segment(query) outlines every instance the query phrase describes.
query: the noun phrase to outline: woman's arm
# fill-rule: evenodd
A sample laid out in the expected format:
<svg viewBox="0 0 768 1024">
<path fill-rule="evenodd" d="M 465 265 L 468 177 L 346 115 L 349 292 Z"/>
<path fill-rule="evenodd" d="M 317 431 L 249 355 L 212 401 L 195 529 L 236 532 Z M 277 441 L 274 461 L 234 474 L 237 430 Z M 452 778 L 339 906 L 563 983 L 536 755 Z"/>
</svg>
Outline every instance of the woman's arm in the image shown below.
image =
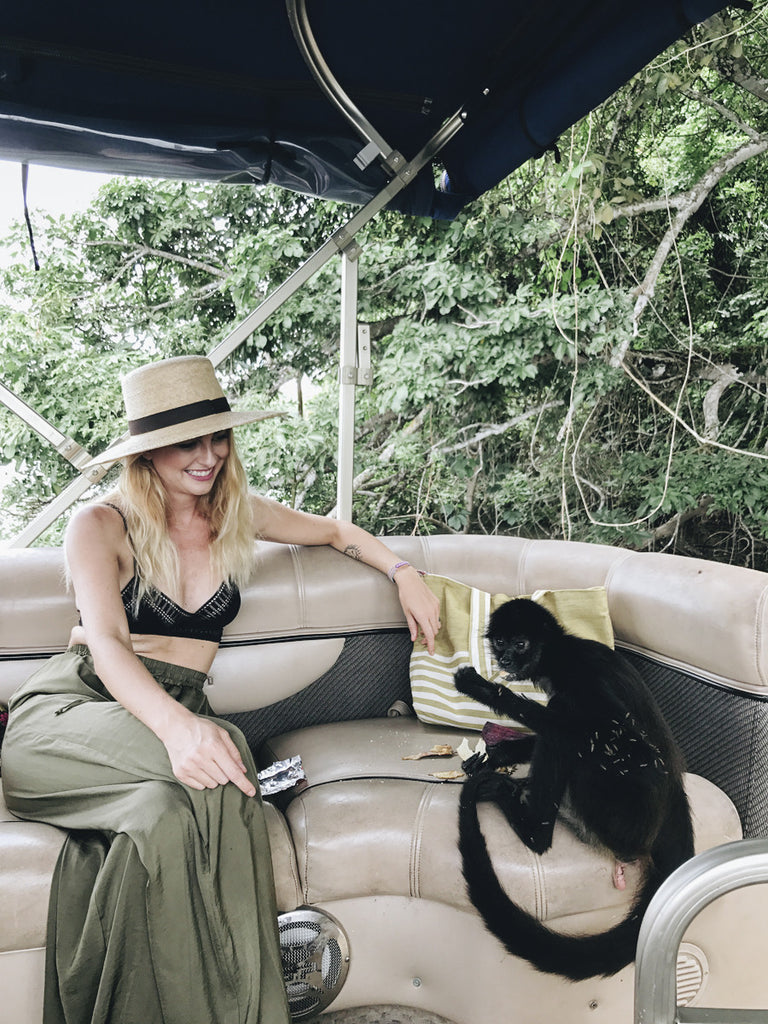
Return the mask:
<svg viewBox="0 0 768 1024">
<path fill-rule="evenodd" d="M 265 540 L 302 545 L 329 545 L 347 556 L 365 563 L 388 575 L 401 560 L 380 540 L 354 524 L 294 510 L 268 499 L 252 495 L 255 534 Z M 439 627 L 439 602 L 422 580 L 416 569 L 411 566 L 402 566 L 392 574 L 413 641 L 421 633 L 429 652 L 434 653 L 434 639 Z"/>
<path fill-rule="evenodd" d="M 226 731 L 180 705 L 157 683 L 133 651 L 119 586 L 121 552 L 125 547 L 124 530 L 118 516 L 103 506 L 87 506 L 73 517 L 65 538 L 65 550 L 88 647 L 93 657 L 95 670 L 113 697 L 157 735 L 166 748 L 173 772 L 181 782 L 200 790 L 231 781 L 250 797 L 256 789 L 248 778 L 237 748 Z"/>
</svg>

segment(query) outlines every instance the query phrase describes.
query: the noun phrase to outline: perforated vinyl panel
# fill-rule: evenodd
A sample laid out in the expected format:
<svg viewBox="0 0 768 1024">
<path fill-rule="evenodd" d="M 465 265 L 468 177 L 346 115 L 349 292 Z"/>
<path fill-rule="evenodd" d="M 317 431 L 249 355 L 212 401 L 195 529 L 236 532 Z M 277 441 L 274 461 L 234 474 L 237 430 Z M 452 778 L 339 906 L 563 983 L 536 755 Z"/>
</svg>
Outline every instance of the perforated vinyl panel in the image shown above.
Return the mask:
<svg viewBox="0 0 768 1024">
<path fill-rule="evenodd" d="M 654 695 L 684 753 L 689 770 L 706 778 L 722 789 L 737 807 L 746 838 L 768 835 L 768 702 L 744 693 L 728 690 L 630 652 L 623 652 L 638 669 Z"/>
<path fill-rule="evenodd" d="M 684 752 L 688 768 L 719 786 L 737 806 L 746 838 L 768 835 L 768 703 L 748 694 L 725 689 L 632 652 L 621 652 L 635 665 L 653 693 Z M 289 698 L 257 711 L 225 716 L 241 728 L 254 752 L 267 737 L 314 724 L 385 716 L 394 700 L 410 701 L 408 670 L 412 642 L 404 630 L 349 636 L 335 665 L 312 685 Z"/>
<path fill-rule="evenodd" d="M 403 631 L 353 635 L 346 638 L 342 652 L 333 667 L 307 688 L 285 700 L 256 711 L 222 716 L 238 725 L 245 735 L 252 750 L 257 751 L 264 739 L 298 728 L 325 723 L 386 716 L 388 707 L 397 699 L 410 703 L 409 662 L 412 644 L 408 633 Z"/>
</svg>

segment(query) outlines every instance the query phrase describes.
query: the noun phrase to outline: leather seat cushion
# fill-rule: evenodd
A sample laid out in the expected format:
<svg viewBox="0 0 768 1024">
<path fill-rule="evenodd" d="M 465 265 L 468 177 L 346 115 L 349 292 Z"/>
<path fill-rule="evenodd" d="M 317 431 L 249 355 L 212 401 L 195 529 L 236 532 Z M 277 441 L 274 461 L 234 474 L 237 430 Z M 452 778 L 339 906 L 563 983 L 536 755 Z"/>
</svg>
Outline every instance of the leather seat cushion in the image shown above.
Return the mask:
<svg viewBox="0 0 768 1024">
<path fill-rule="evenodd" d="M 64 831 L 49 825 L 19 819 L 8 810 L 0 790 L 0 849 L 2 853 L 0 879 L 0 953 L 45 947 L 47 911 L 52 876 L 65 836 Z M 265 804 L 275 878 L 277 902 L 279 911 L 295 909 L 300 902 L 297 869 L 290 835 L 284 818 L 275 807 Z"/>
<path fill-rule="evenodd" d="M 459 757 L 403 760 L 404 756 L 429 750 L 434 744 L 458 745 L 464 736 L 460 731 L 425 725 L 414 718 L 392 718 L 330 724 L 298 730 L 269 740 L 262 749 L 263 763 L 299 754 L 308 780 L 285 810 L 295 846 L 304 901 L 311 904 L 369 895 L 400 895 L 440 901 L 469 911 L 457 847 L 458 782 L 436 780 L 431 773 L 460 768 Z M 525 848 L 497 809 L 483 805 L 479 811 L 491 855 L 504 888 L 518 904 L 562 930 L 597 930 L 624 916 L 639 878 L 639 865 L 627 867 L 627 888 L 622 892 L 613 886 L 614 860 L 606 851 L 583 844 L 565 825 L 557 824 L 552 849 L 540 858 Z M 708 780 L 689 774 L 685 780 L 693 812 L 697 851 L 742 837 L 739 817 L 730 799 Z M 474 745 L 477 733 L 466 735 Z"/>
</svg>

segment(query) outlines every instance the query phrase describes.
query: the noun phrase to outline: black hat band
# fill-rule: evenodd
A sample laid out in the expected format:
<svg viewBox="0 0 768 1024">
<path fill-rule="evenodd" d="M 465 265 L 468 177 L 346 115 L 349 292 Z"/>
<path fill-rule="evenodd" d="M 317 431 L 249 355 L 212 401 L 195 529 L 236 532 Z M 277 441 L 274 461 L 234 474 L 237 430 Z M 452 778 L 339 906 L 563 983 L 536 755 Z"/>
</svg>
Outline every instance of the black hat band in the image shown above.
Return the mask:
<svg viewBox="0 0 768 1024">
<path fill-rule="evenodd" d="M 203 400 L 187 404 L 129 421 L 128 425 L 130 435 L 135 436 L 151 432 L 156 430 L 221 413 L 230 411 L 229 401 L 224 397 L 214 399 Z"/>
</svg>

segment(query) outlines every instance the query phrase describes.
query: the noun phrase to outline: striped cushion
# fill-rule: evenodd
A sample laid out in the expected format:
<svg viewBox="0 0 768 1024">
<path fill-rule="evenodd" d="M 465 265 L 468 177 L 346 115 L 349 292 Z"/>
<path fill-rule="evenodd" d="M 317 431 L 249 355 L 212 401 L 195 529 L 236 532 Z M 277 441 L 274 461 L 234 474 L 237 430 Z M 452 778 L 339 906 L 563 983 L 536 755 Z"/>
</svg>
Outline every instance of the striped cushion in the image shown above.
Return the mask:
<svg viewBox="0 0 768 1024">
<path fill-rule="evenodd" d="M 441 627 L 436 640 L 434 655 L 430 655 L 419 639 L 415 642 L 410 661 L 411 686 L 414 710 L 422 722 L 465 729 L 480 730 L 487 721 L 508 725 L 516 723 L 502 716 L 494 717 L 488 708 L 457 691 L 452 679 L 459 666 L 470 664 L 486 679 L 499 682 L 531 699 L 544 703 L 547 696 L 529 681 L 506 681 L 494 661 L 485 634 L 489 614 L 510 598 L 504 594 L 490 594 L 447 577 L 431 574 L 423 578 L 441 603 Z M 613 648 L 613 632 L 608 611 L 607 594 L 603 587 L 578 590 L 537 591 L 530 597 L 551 611 L 569 633 L 599 641 Z"/>
</svg>

